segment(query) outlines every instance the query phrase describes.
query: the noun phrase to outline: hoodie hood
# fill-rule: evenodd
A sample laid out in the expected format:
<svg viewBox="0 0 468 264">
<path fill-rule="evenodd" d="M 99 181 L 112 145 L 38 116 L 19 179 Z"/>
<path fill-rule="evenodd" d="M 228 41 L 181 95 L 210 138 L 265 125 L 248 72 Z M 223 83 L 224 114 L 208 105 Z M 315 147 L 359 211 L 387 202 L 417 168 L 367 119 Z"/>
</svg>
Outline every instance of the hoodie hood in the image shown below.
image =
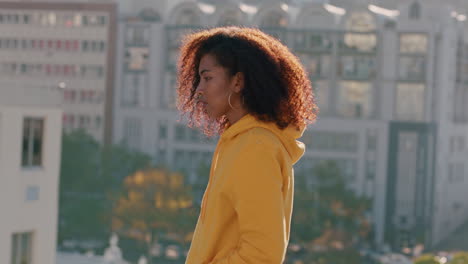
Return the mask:
<svg viewBox="0 0 468 264">
<path fill-rule="evenodd" d="M 298 128 L 291 125 L 282 130 L 273 122 L 264 122 L 259 120 L 251 114 L 247 114 L 244 116 L 235 123 L 227 128 L 221 135 L 220 141 L 228 140 L 243 132 L 244 132 L 253 128 L 259 127 L 267 129 L 274 133 L 282 143 L 289 155 L 293 164 L 294 164 L 301 158 L 305 151 L 305 144 L 297 140 L 302 136 L 305 130 L 305 127 Z"/>
</svg>

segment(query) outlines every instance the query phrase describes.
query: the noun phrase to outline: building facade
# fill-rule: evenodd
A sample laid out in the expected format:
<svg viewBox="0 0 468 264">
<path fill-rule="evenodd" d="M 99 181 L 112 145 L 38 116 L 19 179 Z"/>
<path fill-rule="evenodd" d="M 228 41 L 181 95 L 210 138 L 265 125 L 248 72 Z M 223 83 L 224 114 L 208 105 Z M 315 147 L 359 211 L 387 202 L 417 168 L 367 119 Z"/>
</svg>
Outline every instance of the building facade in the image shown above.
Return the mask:
<svg viewBox="0 0 468 264">
<path fill-rule="evenodd" d="M 38 1 L 0 1 L 0 30 L 3 34 L 0 38 L 0 52 L 1 76 L 27 86 L 33 85 L 43 87 L 58 87 L 65 88 L 64 97 L 64 128 L 65 132 L 77 129 L 83 129 L 101 143 L 110 143 L 112 136 L 112 124 L 115 39 L 115 24 L 116 4 L 111 2 L 94 3 L 82 1 L 77 1 L 70 3 L 63 1 L 42 2 Z"/>
<path fill-rule="evenodd" d="M 436 1 L 377 1 L 385 11 L 367 1 L 331 1 L 328 5 L 315 1 L 167 1 L 130 1 L 120 0 L 119 5 L 117 64 L 115 102 L 114 142 L 151 154 L 156 161 L 187 172 L 191 180 L 195 182 L 200 164 L 209 164 L 216 139 L 206 139 L 198 132 L 186 127 L 175 108 L 176 64 L 181 37 L 188 32 L 202 28 L 226 25 L 256 26 L 277 37 L 299 57 L 310 76 L 320 109 L 319 120 L 307 129 L 302 140 L 307 146 L 307 152 L 295 169 L 297 175 L 307 173 L 322 160 L 334 160 L 339 165 L 351 188 L 373 200 L 373 207 L 368 217 L 374 225 L 374 238 L 378 245 L 387 244 L 398 249 L 422 243 L 430 247 L 442 240 L 468 218 L 468 197 L 464 191 L 468 186 L 468 149 L 465 142 L 468 132 L 468 87 L 466 83 L 467 70 L 466 7 L 460 2 L 441 3 Z"/>
<path fill-rule="evenodd" d="M 55 263 L 58 210 L 58 192 L 61 144 L 62 114 L 61 103 L 63 94 L 57 89 L 39 88 L 35 86 L 26 87 L 22 84 L 2 79 L 0 83 L 0 177 L 3 181 L 0 185 L 0 243 L 0 263 L 22 264 L 38 263 Z"/>
</svg>

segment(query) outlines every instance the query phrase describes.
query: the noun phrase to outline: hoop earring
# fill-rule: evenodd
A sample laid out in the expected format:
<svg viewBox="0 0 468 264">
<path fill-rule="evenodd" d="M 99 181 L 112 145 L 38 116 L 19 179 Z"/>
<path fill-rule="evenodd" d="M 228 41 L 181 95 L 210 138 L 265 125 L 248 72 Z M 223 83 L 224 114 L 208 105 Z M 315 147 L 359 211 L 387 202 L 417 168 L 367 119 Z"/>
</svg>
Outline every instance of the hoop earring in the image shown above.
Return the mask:
<svg viewBox="0 0 468 264">
<path fill-rule="evenodd" d="M 228 103 L 231 108 L 231 109 L 235 110 L 237 109 L 233 107 L 231 103 L 231 98 L 232 92 L 231 92 L 228 97 Z"/>
</svg>

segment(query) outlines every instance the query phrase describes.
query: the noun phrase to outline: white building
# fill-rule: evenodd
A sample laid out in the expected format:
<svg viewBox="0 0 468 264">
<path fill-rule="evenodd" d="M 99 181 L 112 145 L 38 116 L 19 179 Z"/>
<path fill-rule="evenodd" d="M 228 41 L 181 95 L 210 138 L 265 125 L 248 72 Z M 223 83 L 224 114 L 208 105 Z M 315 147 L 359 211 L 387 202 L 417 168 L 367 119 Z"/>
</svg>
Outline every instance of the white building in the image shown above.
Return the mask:
<svg viewBox="0 0 468 264">
<path fill-rule="evenodd" d="M 136 1 L 120 0 L 118 26 L 117 73 L 115 97 L 114 141 L 151 154 L 157 161 L 169 164 L 175 168 L 195 172 L 200 162 L 209 164 L 215 141 L 203 141 L 199 133 L 186 128 L 184 124 L 177 122 L 179 116 L 175 109 L 175 65 L 181 35 L 198 28 L 232 24 L 237 25 L 258 26 L 281 39 L 300 58 L 309 72 L 321 111 L 318 122 L 310 127 L 302 139 L 308 146 L 306 154 L 296 168 L 297 175 L 310 169 L 320 160 L 336 160 L 349 181 L 349 185 L 358 192 L 373 199 L 373 211 L 369 214 L 375 228 L 375 241 L 380 245 L 387 243 L 398 248 L 421 242 L 428 246 L 434 246 L 468 218 L 468 160 L 468 76 L 468 48 L 466 10 L 463 1 L 392 1 L 336 0 L 325 6 L 321 1 L 248 1 Z"/>
<path fill-rule="evenodd" d="M 0 257 L 0 263 L 22 264 L 41 263 L 55 263 L 55 259 L 58 211 L 58 191 L 61 145 L 62 115 L 61 103 L 63 94 L 56 89 L 51 89 L 24 85 L 13 81 L 7 81 L 1 78 L 0 83 L 0 177 L 2 182 L 0 186 Z"/>
<path fill-rule="evenodd" d="M 70 131 L 81 127 L 100 142 L 108 143 L 111 139 L 114 68 L 115 19 L 116 5 L 110 1 L 99 3 L 94 3 L 86 1 L 6 1 L 0 0 L 0 58 L 0 76 L 25 85 L 32 85 L 44 87 L 65 87 L 64 98 L 64 131 Z"/>
</svg>

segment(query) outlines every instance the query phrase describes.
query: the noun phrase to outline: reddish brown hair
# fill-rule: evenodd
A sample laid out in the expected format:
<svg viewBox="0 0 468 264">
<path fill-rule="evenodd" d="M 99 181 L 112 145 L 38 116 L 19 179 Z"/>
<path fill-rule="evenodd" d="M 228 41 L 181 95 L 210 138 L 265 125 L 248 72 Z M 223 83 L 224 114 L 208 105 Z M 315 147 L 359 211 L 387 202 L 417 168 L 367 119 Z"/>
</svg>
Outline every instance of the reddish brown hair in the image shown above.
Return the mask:
<svg viewBox="0 0 468 264">
<path fill-rule="evenodd" d="M 189 127 L 195 126 L 201 128 L 206 135 L 210 136 L 221 133 L 230 124 L 225 116 L 215 120 L 210 120 L 205 109 L 194 97 L 200 80 L 198 69 L 201 58 L 208 53 L 214 55 L 218 63 L 225 68 L 231 76 L 239 72 L 244 74 L 244 89 L 240 92 L 249 113 L 263 121 L 276 123 L 281 130 L 291 124 L 298 127 L 303 127 L 315 121 L 319 110 L 316 104 L 309 78 L 298 59 L 281 42 L 257 29 L 252 28 L 222 27 L 202 31 L 188 35 L 184 39 L 178 64 L 177 106 L 182 115 L 188 116 Z"/>
</svg>

